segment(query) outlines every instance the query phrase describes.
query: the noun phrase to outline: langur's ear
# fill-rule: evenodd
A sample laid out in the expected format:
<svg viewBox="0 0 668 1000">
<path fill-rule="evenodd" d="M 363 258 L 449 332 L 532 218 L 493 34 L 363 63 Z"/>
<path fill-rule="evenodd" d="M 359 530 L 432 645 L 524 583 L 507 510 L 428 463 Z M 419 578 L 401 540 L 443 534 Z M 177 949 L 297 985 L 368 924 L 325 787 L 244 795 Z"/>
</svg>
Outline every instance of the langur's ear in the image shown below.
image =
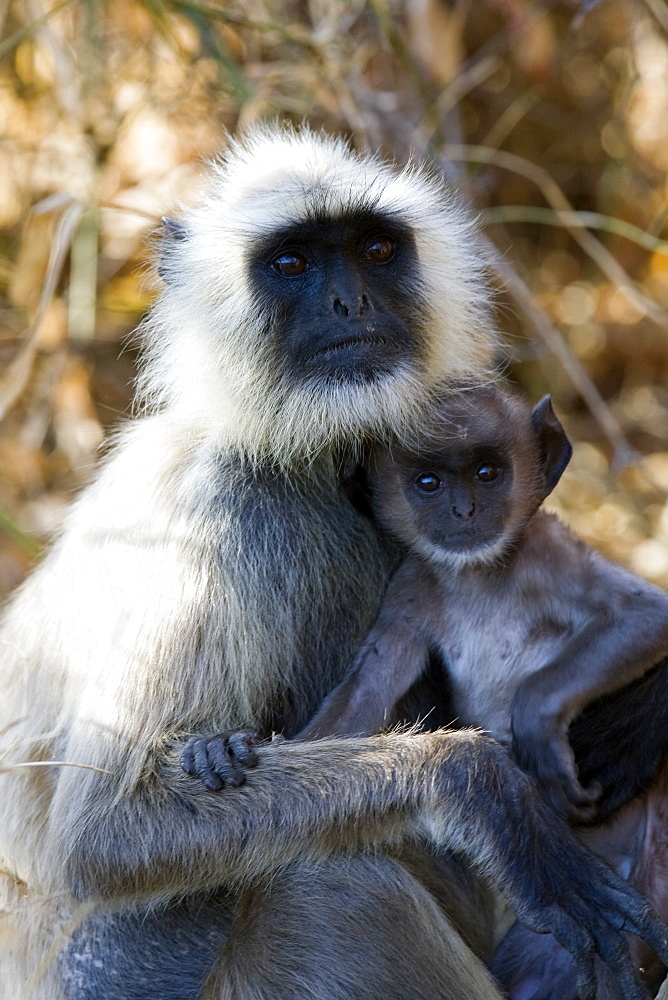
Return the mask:
<svg viewBox="0 0 668 1000">
<path fill-rule="evenodd" d="M 158 265 L 158 272 L 161 278 L 168 284 L 170 280 L 170 269 L 168 262 L 173 256 L 173 245 L 186 239 L 187 235 L 187 231 L 181 223 L 167 217 L 162 217 L 161 250 L 160 257 L 160 261 Z"/>
<path fill-rule="evenodd" d="M 532 426 L 540 448 L 545 488 L 544 493 L 544 498 L 550 494 L 561 477 L 572 455 L 572 447 L 560 422 L 553 410 L 550 397 L 546 395 L 534 408 L 531 415 Z"/>
</svg>

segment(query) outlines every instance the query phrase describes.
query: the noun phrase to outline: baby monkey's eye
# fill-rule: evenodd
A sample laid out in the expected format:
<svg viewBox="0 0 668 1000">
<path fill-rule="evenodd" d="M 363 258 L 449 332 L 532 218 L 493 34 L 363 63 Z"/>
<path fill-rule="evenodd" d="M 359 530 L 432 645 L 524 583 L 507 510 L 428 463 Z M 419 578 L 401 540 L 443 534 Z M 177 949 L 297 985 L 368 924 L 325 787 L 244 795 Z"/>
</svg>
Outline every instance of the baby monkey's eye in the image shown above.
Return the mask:
<svg viewBox="0 0 668 1000">
<path fill-rule="evenodd" d="M 440 477 L 434 473 L 426 473 L 418 476 L 415 480 L 415 485 L 420 492 L 431 494 L 436 492 L 441 488 L 442 484 Z"/>
<path fill-rule="evenodd" d="M 486 483 L 492 482 L 498 479 L 501 471 L 499 467 L 491 463 L 485 463 L 479 466 L 475 474 L 475 478 L 480 481 Z"/>
</svg>

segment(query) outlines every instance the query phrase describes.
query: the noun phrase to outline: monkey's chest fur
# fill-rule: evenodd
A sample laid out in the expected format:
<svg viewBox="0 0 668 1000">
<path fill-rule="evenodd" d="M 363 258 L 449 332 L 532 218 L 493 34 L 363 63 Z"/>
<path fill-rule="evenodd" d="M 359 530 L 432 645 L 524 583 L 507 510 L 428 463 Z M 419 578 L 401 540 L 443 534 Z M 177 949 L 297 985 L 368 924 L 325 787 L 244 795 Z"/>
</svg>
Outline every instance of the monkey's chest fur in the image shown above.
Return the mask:
<svg viewBox="0 0 668 1000">
<path fill-rule="evenodd" d="M 266 732 L 278 731 L 290 736 L 305 724 L 330 689 L 342 678 L 377 611 L 389 576 L 390 562 L 371 523 L 350 502 L 329 462 L 298 477 L 265 467 L 249 467 L 219 457 L 215 493 L 205 514 L 214 543 L 212 551 L 212 610 L 218 607 L 228 625 L 215 639 L 224 668 L 234 681 L 229 704 L 232 725 L 255 724 Z M 241 687 L 248 704 L 233 705 Z"/>
<path fill-rule="evenodd" d="M 488 567 L 471 567 L 459 573 L 431 578 L 429 589 L 429 630 L 447 668 L 454 708 L 462 724 L 484 727 L 503 743 L 511 743 L 510 710 L 513 697 L 522 678 L 540 670 L 564 652 L 565 644 L 591 620 L 599 604 L 605 606 L 606 593 L 596 581 L 596 555 L 583 552 L 582 543 L 555 519 L 541 512 L 536 516 L 534 537 L 522 540 L 504 563 Z M 579 573 L 571 573 L 572 564 L 579 566 Z"/>
<path fill-rule="evenodd" d="M 528 620 L 517 614 L 517 603 L 503 600 L 500 604 L 480 593 L 476 594 L 479 617 L 475 622 L 462 616 L 444 646 L 443 653 L 450 679 L 453 700 L 461 724 L 484 727 L 505 745 L 511 744 L 510 709 L 513 695 L 521 679 L 545 666 L 558 654 L 565 641 L 575 630 L 575 623 L 565 615 L 551 615 L 547 610 L 545 615 L 533 620 Z M 467 595 L 464 587 L 460 600 Z"/>
</svg>

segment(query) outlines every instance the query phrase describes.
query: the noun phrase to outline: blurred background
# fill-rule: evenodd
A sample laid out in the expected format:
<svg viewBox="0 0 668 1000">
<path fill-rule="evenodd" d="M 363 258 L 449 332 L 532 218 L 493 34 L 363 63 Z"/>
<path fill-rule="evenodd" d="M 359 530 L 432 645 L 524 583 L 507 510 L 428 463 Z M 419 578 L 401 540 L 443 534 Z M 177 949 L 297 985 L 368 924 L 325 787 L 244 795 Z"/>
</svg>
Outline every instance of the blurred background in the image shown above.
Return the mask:
<svg viewBox="0 0 668 1000">
<path fill-rule="evenodd" d="M 496 249 L 497 306 L 509 376 L 533 401 L 549 391 L 575 445 L 574 460 L 550 504 L 587 540 L 655 582 L 668 586 L 668 14 L 664 0 L 602 0 L 597 4 L 516 0 L 214 0 L 0 0 L 0 597 L 21 581 L 62 521 L 65 506 L 89 478 L 110 431 L 130 412 L 136 350 L 129 335 L 149 305 L 156 284 L 150 280 L 151 240 L 161 217 L 196 197 L 205 162 L 225 144 L 225 134 L 264 118 L 302 122 L 346 135 L 356 147 L 397 159 L 426 158 L 460 190 Z"/>
</svg>

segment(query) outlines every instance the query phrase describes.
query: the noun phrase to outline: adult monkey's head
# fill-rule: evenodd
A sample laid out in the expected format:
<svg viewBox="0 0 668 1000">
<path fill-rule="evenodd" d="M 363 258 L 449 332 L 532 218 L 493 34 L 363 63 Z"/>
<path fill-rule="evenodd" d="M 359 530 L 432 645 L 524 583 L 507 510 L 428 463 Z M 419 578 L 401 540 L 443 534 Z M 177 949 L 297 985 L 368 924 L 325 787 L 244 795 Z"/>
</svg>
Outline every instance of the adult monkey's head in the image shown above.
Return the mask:
<svg viewBox="0 0 668 1000">
<path fill-rule="evenodd" d="M 349 446 L 369 435 L 377 437 L 409 425 L 431 391 L 453 380 L 478 379 L 491 365 L 495 338 L 489 321 L 483 256 L 470 221 L 438 182 L 413 166 L 399 172 L 381 161 L 353 153 L 343 141 L 310 132 L 261 128 L 229 146 L 224 159 L 214 166 L 202 202 L 176 223 L 166 223 L 160 271 L 166 286 L 146 326 L 148 363 L 141 383 L 148 401 L 179 410 L 183 417 L 256 457 L 299 463 L 333 446 Z"/>
</svg>

